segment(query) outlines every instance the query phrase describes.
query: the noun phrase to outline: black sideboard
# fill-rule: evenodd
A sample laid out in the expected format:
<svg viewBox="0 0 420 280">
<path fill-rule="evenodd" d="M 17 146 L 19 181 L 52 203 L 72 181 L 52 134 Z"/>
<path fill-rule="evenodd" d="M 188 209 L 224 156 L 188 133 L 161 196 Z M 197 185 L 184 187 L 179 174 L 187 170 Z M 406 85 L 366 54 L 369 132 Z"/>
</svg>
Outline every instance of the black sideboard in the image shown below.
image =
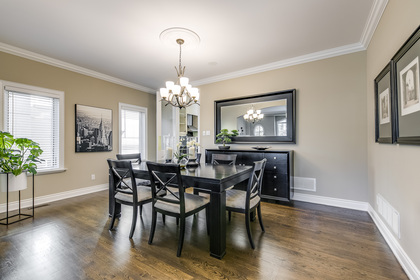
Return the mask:
<svg viewBox="0 0 420 280">
<path fill-rule="evenodd" d="M 261 192 L 262 198 L 279 201 L 290 202 L 293 196 L 293 150 L 283 150 L 279 151 L 271 150 L 233 150 L 206 149 L 205 154 L 205 162 L 210 164 L 211 160 L 212 154 L 219 153 L 232 153 L 237 154 L 236 165 L 252 165 L 254 161 L 262 160 L 263 158 L 267 158 L 267 162 L 264 174 Z M 245 188 L 246 182 L 238 187 Z"/>
</svg>

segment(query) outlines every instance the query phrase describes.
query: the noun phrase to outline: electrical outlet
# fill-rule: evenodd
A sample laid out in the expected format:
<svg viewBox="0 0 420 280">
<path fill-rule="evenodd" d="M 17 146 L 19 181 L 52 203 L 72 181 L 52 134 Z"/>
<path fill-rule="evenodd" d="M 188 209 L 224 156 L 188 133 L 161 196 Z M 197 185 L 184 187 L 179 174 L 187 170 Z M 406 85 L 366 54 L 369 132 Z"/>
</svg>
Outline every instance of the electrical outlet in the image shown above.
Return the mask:
<svg viewBox="0 0 420 280">
<path fill-rule="evenodd" d="M 91 174 L 91 180 L 95 180 L 95 174 Z"/>
</svg>

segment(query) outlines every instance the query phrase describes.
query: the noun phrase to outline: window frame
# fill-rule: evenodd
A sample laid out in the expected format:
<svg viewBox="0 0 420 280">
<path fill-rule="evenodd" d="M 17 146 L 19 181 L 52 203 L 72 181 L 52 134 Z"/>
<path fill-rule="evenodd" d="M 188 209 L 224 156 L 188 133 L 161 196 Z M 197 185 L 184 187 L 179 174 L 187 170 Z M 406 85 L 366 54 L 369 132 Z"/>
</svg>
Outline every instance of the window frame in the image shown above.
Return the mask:
<svg viewBox="0 0 420 280">
<path fill-rule="evenodd" d="M 144 137 L 145 149 L 144 155 L 142 152 L 141 156 L 142 160 L 148 158 L 148 139 L 147 135 L 148 127 L 148 117 L 147 108 L 136 105 L 129 104 L 120 102 L 119 105 L 119 125 L 118 130 L 119 136 L 119 153 L 122 153 L 122 110 L 128 110 L 137 111 L 143 113 L 145 117 L 144 122 L 145 123 L 144 128 Z"/>
<path fill-rule="evenodd" d="M 13 82 L 8 81 L 0 80 L 0 86 L 1 90 L 0 97 L 0 107 L 3 111 L 0 115 L 0 127 L 2 131 L 7 127 L 5 114 L 8 113 L 8 109 L 7 105 L 5 101 L 6 95 L 5 96 L 6 87 L 12 88 L 22 93 L 42 96 L 54 98 L 58 98 L 59 102 L 59 136 L 59 155 L 58 168 L 52 168 L 48 169 L 38 170 L 37 174 L 46 174 L 51 173 L 62 172 L 66 170 L 64 166 L 65 144 L 64 132 L 65 130 L 65 112 L 64 101 L 65 93 L 62 91 L 55 90 L 34 86 Z"/>
</svg>

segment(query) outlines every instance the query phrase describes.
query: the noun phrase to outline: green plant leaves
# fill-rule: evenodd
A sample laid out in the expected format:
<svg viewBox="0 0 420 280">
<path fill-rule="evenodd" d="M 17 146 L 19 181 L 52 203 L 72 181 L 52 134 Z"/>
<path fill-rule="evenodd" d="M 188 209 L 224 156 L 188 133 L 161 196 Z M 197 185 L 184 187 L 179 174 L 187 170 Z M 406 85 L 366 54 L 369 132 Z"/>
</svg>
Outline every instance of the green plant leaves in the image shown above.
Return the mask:
<svg viewBox="0 0 420 280">
<path fill-rule="evenodd" d="M 0 168 L 2 172 L 12 173 L 16 176 L 21 174 L 22 172 L 27 171 L 32 174 L 36 174 L 37 165 L 35 164 L 43 161 L 39 157 L 43 152 L 38 143 L 26 138 L 16 138 L 8 132 L 0 131 Z"/>
</svg>

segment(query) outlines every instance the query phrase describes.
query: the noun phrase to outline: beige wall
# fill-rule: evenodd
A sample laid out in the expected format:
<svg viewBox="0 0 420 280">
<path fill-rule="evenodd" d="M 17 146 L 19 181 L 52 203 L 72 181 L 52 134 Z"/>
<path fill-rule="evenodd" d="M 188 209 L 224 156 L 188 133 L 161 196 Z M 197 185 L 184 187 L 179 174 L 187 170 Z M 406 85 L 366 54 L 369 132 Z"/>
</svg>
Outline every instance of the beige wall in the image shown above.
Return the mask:
<svg viewBox="0 0 420 280">
<path fill-rule="evenodd" d="M 367 84 L 368 136 L 367 140 L 368 148 L 368 168 L 369 202 L 378 212 L 375 195 L 379 194 L 393 206 L 400 213 L 401 233 L 400 245 L 419 269 L 420 265 L 420 241 L 419 237 L 420 227 L 420 174 L 419 170 L 420 146 L 381 144 L 375 143 L 374 110 L 374 87 L 373 80 L 385 66 L 396 52 L 420 24 L 420 0 L 408 0 L 402 1 L 390 0 L 367 50 Z"/>
<path fill-rule="evenodd" d="M 359 201 L 367 201 L 367 159 L 366 134 L 367 130 L 366 115 L 366 52 L 351 54 L 244 77 L 216 83 L 200 86 L 201 110 L 201 130 L 211 130 L 211 136 L 201 136 L 201 144 L 203 148 L 215 148 L 214 139 L 214 101 L 217 100 L 297 88 L 297 144 L 268 144 L 274 149 L 291 149 L 295 151 L 295 176 L 302 177 L 316 178 L 317 186 L 317 193 L 309 192 L 315 195 Z M 252 147 L 248 145 L 230 145 L 234 148 Z"/>
<path fill-rule="evenodd" d="M 148 157 L 154 159 L 156 152 L 156 133 L 155 129 L 156 115 L 156 106 L 155 95 L 153 95 L 129 88 L 48 65 L 0 52 L 0 79 L 29 85 L 58 90 L 65 92 L 65 161 L 64 166 L 68 171 L 61 173 L 36 176 L 36 182 L 35 196 L 42 196 L 107 183 L 108 179 L 106 158 L 114 158 L 119 148 L 118 130 L 119 118 L 119 102 L 145 107 L 148 109 Z M 75 104 L 81 104 L 113 109 L 113 152 L 82 153 L 75 153 Z M 96 180 L 91 181 L 91 174 L 96 174 Z M 25 191 L 24 198 L 28 197 L 29 193 Z"/>
</svg>

